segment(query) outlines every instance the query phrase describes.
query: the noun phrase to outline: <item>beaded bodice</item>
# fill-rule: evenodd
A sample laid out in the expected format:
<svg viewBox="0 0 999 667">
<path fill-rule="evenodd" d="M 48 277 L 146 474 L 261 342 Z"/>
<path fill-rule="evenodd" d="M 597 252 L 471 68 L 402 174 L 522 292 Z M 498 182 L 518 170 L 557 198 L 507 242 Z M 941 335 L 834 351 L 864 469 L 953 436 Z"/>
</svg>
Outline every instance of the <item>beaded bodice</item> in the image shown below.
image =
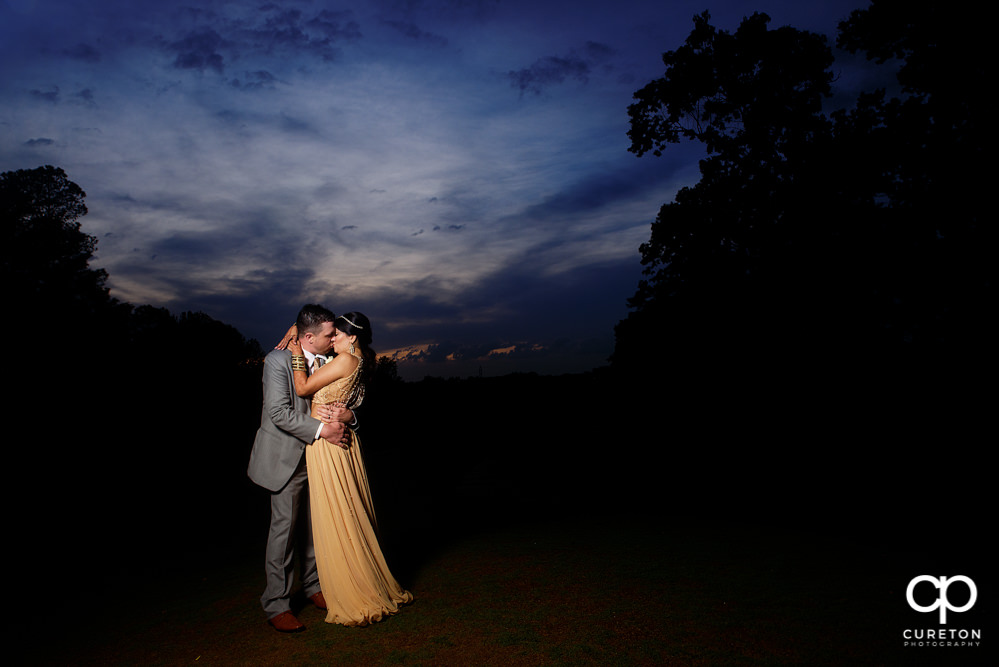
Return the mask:
<svg viewBox="0 0 999 667">
<path fill-rule="evenodd" d="M 351 375 L 338 379 L 316 391 L 313 397 L 313 404 L 319 404 L 340 403 L 352 409 L 360 406 L 364 396 L 364 386 L 360 378 L 360 373 L 363 363 L 363 359 L 356 355 L 352 355 L 359 361 Z"/>
</svg>

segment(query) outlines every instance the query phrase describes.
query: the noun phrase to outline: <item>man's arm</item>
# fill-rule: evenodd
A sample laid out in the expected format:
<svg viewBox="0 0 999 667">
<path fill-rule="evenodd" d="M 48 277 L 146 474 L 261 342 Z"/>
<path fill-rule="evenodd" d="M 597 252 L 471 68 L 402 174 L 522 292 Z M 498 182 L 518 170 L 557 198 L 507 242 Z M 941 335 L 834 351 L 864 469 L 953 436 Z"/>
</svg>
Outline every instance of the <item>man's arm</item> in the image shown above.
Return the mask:
<svg viewBox="0 0 999 667">
<path fill-rule="evenodd" d="M 307 443 L 311 443 L 315 438 L 321 424 L 319 420 L 299 411 L 295 407 L 294 391 L 291 382 L 290 367 L 286 352 L 268 354 L 265 358 L 263 373 L 263 406 L 273 424 L 280 429 Z"/>
</svg>

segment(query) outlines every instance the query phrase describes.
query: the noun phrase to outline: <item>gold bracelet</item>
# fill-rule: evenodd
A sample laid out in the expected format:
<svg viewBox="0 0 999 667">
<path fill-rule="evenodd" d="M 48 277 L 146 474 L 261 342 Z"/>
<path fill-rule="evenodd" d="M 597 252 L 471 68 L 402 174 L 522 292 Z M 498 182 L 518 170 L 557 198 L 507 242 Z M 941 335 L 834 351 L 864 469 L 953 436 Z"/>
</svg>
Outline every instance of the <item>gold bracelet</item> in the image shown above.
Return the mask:
<svg viewBox="0 0 999 667">
<path fill-rule="evenodd" d="M 307 372 L 307 366 L 306 357 L 303 355 L 293 355 L 291 360 L 292 370 L 295 371 L 300 371 Z"/>
</svg>

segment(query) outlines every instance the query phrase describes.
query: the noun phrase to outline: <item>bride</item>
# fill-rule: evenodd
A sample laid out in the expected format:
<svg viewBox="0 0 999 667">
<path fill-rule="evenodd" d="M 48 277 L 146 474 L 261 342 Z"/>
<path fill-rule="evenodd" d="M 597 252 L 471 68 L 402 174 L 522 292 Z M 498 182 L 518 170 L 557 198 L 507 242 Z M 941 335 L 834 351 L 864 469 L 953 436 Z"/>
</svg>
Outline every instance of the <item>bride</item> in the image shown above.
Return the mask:
<svg viewBox="0 0 999 667">
<path fill-rule="evenodd" d="M 397 612 L 401 605 L 412 601 L 412 595 L 397 583 L 388 568 L 377 539 L 376 522 L 359 439 L 353 430 L 349 430 L 348 444 L 335 444 L 319 438 L 306 448 L 306 454 L 314 545 L 320 583 L 328 608 L 326 622 L 352 626 L 364 626 Z M 375 354 L 370 347 L 371 327 L 367 317 L 357 311 L 336 317 L 333 347 L 336 356 L 308 376 L 302 348 L 295 336 L 288 342 L 288 349 L 292 352 L 295 390 L 298 396 L 312 396 L 312 416 L 318 418 L 318 407 L 324 405 L 357 407 L 363 398 L 365 382 L 374 374 Z"/>
</svg>

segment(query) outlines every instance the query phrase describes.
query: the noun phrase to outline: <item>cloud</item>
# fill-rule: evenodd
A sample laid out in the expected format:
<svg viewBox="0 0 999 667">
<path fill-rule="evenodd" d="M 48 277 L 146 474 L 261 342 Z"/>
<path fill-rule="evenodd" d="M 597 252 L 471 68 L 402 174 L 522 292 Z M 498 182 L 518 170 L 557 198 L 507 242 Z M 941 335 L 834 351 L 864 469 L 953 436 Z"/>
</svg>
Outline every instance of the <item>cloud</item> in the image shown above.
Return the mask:
<svg viewBox="0 0 999 667">
<path fill-rule="evenodd" d="M 102 239 L 94 265 L 109 270 L 113 295 L 132 303 L 206 312 L 269 346 L 306 301 L 364 311 L 376 324 L 376 349 L 412 348 L 429 360 L 456 358 L 500 369 L 543 368 L 543 359 L 573 359 L 572 369 L 603 362 L 613 342 L 612 330 L 641 277 L 638 250 L 660 205 L 696 178 L 697 147 L 681 146 L 660 158 L 639 160 L 627 152 L 627 106 L 636 87 L 661 74 L 661 52 L 690 31 L 689 15 L 679 22 L 658 3 L 582 3 L 569 18 L 560 4 L 517 0 L 410 0 L 245 2 L 241 0 L 84 3 L 50 0 L 30 4 L 31 16 L 0 20 L 1 158 L 4 170 L 36 166 L 42 154 L 88 192 L 84 230 Z"/>
<path fill-rule="evenodd" d="M 268 4 L 259 14 L 264 17 L 262 23 L 254 22 L 256 16 L 235 21 L 226 34 L 235 45 L 240 57 L 253 58 L 265 58 L 305 56 L 317 58 L 324 62 L 336 61 L 343 54 L 339 45 L 354 43 L 364 37 L 359 24 L 351 10 L 338 11 L 323 9 L 314 14 L 298 9 L 289 9 Z"/>
<path fill-rule="evenodd" d="M 440 35 L 427 32 L 421 29 L 415 24 L 409 21 L 394 19 L 384 19 L 382 23 L 390 27 L 408 39 L 423 45 L 434 47 L 445 47 L 449 44 L 447 38 Z"/>
<path fill-rule="evenodd" d="M 616 52 L 613 48 L 597 42 L 589 41 L 581 48 L 563 56 L 549 56 L 540 58 L 527 68 L 509 71 L 507 76 L 512 86 L 520 90 L 521 94 L 528 93 L 539 95 L 548 88 L 572 80 L 586 84 L 597 65 L 607 63 Z"/>
<path fill-rule="evenodd" d="M 352 10 L 337 11 L 328 9 L 299 8 L 271 3 L 255 8 L 234 3 L 209 11 L 185 7 L 174 13 L 174 22 L 162 26 L 162 34 L 176 36 L 161 38 L 164 48 L 175 55 L 171 66 L 178 69 L 222 73 L 234 63 L 263 63 L 265 67 L 245 70 L 250 73 L 265 71 L 272 74 L 275 68 L 295 67 L 297 57 L 315 58 L 322 62 L 333 62 L 343 54 L 339 45 L 357 42 L 364 36 Z M 231 84 L 245 89 L 266 87 L 266 82 L 248 80 L 245 73 L 241 79 L 235 79 Z"/>
<path fill-rule="evenodd" d="M 324 9 L 306 23 L 308 28 L 319 32 L 325 36 L 328 40 L 352 42 L 358 40 L 363 37 L 360 27 L 352 11 L 336 11 Z"/>
<path fill-rule="evenodd" d="M 179 69 L 192 69 L 203 71 L 210 69 L 220 73 L 224 71 L 224 57 L 218 52 L 223 43 L 222 37 L 212 28 L 203 28 L 196 31 L 191 32 L 170 45 L 170 49 L 177 53 L 173 66 Z"/>
<path fill-rule="evenodd" d="M 96 48 L 88 44 L 81 43 L 69 48 L 64 49 L 63 53 L 73 59 L 91 63 L 98 63 L 101 59 L 101 54 Z"/>
<path fill-rule="evenodd" d="M 525 224 L 535 224 L 539 220 L 578 220 L 582 216 L 590 216 L 632 200 L 646 201 L 655 199 L 656 193 L 661 197 L 666 198 L 671 182 L 681 183 L 689 180 L 691 169 L 689 159 L 692 151 L 688 149 L 669 154 L 657 160 L 630 160 L 614 168 L 597 169 L 583 173 L 580 177 L 535 203 L 528 204 L 517 216 Z"/>
<path fill-rule="evenodd" d="M 279 80 L 271 72 L 264 70 L 246 71 L 241 79 L 237 78 L 230 80 L 230 85 L 235 88 L 245 90 L 271 90 L 275 89 Z"/>
<path fill-rule="evenodd" d="M 560 57 L 552 56 L 539 59 L 528 68 L 509 72 L 507 76 L 510 80 L 512 86 L 519 89 L 522 94 L 528 92 L 540 95 L 543 90 L 553 85 L 563 83 L 568 79 L 574 79 L 581 83 L 587 83 L 590 73 L 590 63 L 574 55 Z"/>
<path fill-rule="evenodd" d="M 58 104 L 60 96 L 60 91 L 58 86 L 52 86 L 45 90 L 33 89 L 29 91 L 30 95 L 37 100 L 53 104 Z"/>
</svg>

